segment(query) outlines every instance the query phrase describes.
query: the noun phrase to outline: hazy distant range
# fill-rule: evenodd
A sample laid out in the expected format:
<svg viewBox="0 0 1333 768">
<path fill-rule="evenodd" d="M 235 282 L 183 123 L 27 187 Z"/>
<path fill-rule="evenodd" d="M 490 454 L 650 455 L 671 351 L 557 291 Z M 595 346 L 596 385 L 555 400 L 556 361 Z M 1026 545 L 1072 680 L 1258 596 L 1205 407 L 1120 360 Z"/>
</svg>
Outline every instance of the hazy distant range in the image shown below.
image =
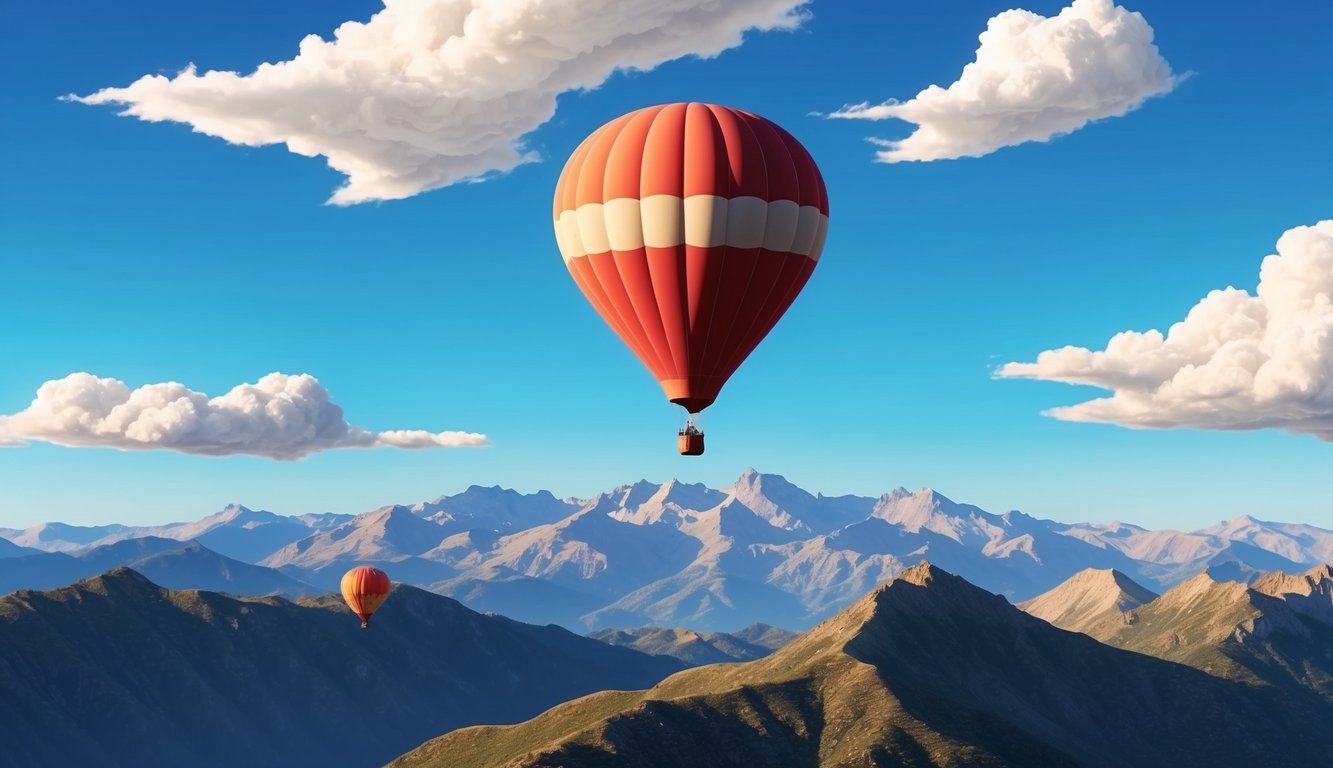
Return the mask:
<svg viewBox="0 0 1333 768">
<path fill-rule="evenodd" d="M 931 491 L 897 489 L 878 497 L 813 495 L 778 476 L 747 470 L 734 484 L 716 490 L 700 484 L 636 482 L 584 500 L 482 486 L 419 504 L 386 506 L 358 515 L 286 516 L 233 505 L 200 520 L 154 527 L 42 525 L 23 530 L 0 528 L 0 594 L 21 588 L 49 589 L 126 564 L 166 588 L 208 588 L 238 594 L 312 595 L 335 589 L 342 573 L 354 564 L 378 564 L 396 580 L 457 599 L 474 610 L 500 613 L 529 623 L 555 623 L 578 632 L 651 625 L 705 631 L 732 630 L 758 622 L 799 630 L 806 629 L 922 559 L 1014 602 L 1036 597 L 1086 568 L 1114 569 L 1153 591 L 1163 591 L 1206 570 L 1214 578 L 1248 583 L 1265 571 L 1296 573 L 1333 560 L 1333 531 L 1297 523 L 1268 522 L 1245 516 L 1194 532 L 1154 531 L 1127 524 L 1061 523 L 1014 512 L 994 514 Z"/>
</svg>

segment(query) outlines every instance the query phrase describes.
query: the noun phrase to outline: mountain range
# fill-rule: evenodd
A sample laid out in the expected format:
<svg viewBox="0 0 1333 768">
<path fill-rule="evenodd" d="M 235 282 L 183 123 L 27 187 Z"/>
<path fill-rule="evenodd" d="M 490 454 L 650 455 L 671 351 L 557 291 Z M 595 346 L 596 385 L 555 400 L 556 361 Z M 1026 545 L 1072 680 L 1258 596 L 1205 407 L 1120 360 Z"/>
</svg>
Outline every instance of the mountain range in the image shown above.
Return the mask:
<svg viewBox="0 0 1333 768">
<path fill-rule="evenodd" d="M 122 568 L 52 591 L 19 590 L 0 598 L 0 763 L 9 766 L 98 765 L 289 766 L 293 765 L 358 766 L 381 764 L 439 732 L 467 724 L 516 722 L 572 697 L 608 688 L 642 688 L 683 667 L 677 660 L 604 644 L 552 626 L 541 627 L 475 613 L 450 598 L 398 584 L 367 632 L 336 596 L 328 595 L 292 603 L 280 597 L 239 598 L 207 591 L 174 591 L 155 585 L 134 570 Z"/>
<path fill-rule="evenodd" d="M 1233 581 L 1220 581 L 1203 571 L 1158 597 L 1115 571 L 1085 571 L 1045 594 L 1019 607 L 1061 628 L 1086 634 L 1106 644 L 1189 665 L 1223 677 L 1284 691 L 1292 701 L 1316 695 L 1333 705 L 1333 569 L 1325 564 L 1300 575 L 1266 574 L 1251 585 Z"/>
<path fill-rule="evenodd" d="M 684 628 L 643 627 L 628 629 L 604 629 L 589 633 L 589 637 L 610 644 L 624 646 L 652 655 L 672 656 L 691 666 L 719 663 L 754 660 L 766 656 L 785 645 L 796 637 L 797 633 L 763 624 L 754 624 L 732 633 L 714 632 L 699 632 Z"/>
<path fill-rule="evenodd" d="M 184 541 L 146 536 L 103 544 L 72 554 L 63 551 L 34 553 L 16 557 L 0 558 L 0 595 L 19 589 L 48 589 L 66 585 L 120 566 L 131 567 L 163 586 L 182 589 L 205 589 L 245 595 L 277 594 L 289 597 L 318 593 L 322 591 L 280 571 L 244 562 L 218 554 L 194 540 Z"/>
<path fill-rule="evenodd" d="M 1317 689 L 1318 681 L 1253 675 L 1238 667 L 1213 666 L 1205 653 L 1184 654 L 1182 663 L 1153 657 L 1172 653 L 1159 642 L 1176 627 L 1196 649 L 1227 654 L 1226 642 L 1249 643 L 1259 634 L 1216 634 L 1212 629 L 1249 620 L 1230 610 L 1245 585 L 1221 586 L 1204 575 L 1129 611 L 1145 612 L 1158 602 L 1158 614 L 1125 623 L 1137 635 L 1130 652 L 1055 626 L 939 568 L 922 562 L 765 658 L 745 663 L 708 666 L 679 672 L 646 691 L 605 691 L 565 703 L 518 725 L 469 727 L 445 734 L 400 757 L 391 765 L 545 768 L 560 766 L 783 766 L 788 768 L 862 766 L 1160 766 L 1323 765 L 1333 753 L 1333 703 Z M 1088 615 L 1072 606 L 1097 603 L 1115 609 L 1119 594 L 1137 600 L 1151 595 L 1118 579 L 1082 576 L 1079 583 L 1064 585 L 1062 615 Z M 1269 643 L 1296 641 L 1316 623 L 1276 621 L 1263 632 Z M 1255 602 L 1267 616 L 1286 612 L 1282 599 Z M 1231 597 L 1196 601 L 1196 596 L 1221 588 Z M 1328 655 L 1330 645 L 1306 644 L 1306 653 Z"/>
<path fill-rule="evenodd" d="M 335 595 L 288 599 L 165 589 L 125 567 L 48 592 L 22 589 L 0 598 L 0 731 L 7 765 L 368 765 L 447 766 L 526 768 L 568 766 L 781 766 L 785 768 L 920 766 L 1322 765 L 1333 744 L 1333 572 L 1327 564 L 1298 574 L 1266 573 L 1250 584 L 1217 580 L 1204 571 L 1158 595 L 1114 569 L 1087 569 L 1020 606 L 922 561 L 799 636 L 761 624 L 728 634 L 657 628 L 595 633 L 613 643 L 648 649 L 654 656 L 567 632 L 476 613 L 450 598 L 398 584 L 366 632 Z M 203 545 L 149 538 L 165 554 Z"/>
<path fill-rule="evenodd" d="M 1197 531 L 1152 530 L 1125 523 L 1067 523 L 1035 518 L 1016 511 L 997 514 L 952 500 L 929 488 L 911 492 L 900 488 L 878 497 L 814 495 L 776 475 L 749 470 L 720 490 L 674 480 L 661 484 L 640 480 L 584 500 L 480 486 L 427 502 L 385 506 L 362 514 L 289 517 L 234 505 L 196 522 L 144 528 L 117 525 L 82 527 L 51 523 L 24 530 L 0 530 L 10 544 L 77 557 L 106 544 L 153 537 L 195 542 L 221 555 L 267 569 L 319 591 L 333 590 L 345 569 L 364 563 L 383 567 L 394 579 L 459 599 L 473 609 L 540 623 L 556 623 L 579 632 L 638 626 L 687 627 L 697 631 L 728 631 L 758 622 L 798 629 L 810 627 L 923 558 L 1011 601 L 1028 600 L 1051 589 L 1084 568 L 1112 569 L 1155 592 L 1165 591 L 1205 570 L 1217 579 L 1249 582 L 1268 572 L 1297 573 L 1333 559 L 1333 530 L 1242 517 Z M 21 573 L 33 552 L 0 550 L 0 562 Z M 9 580 L 9 588 L 54 585 L 19 581 Z"/>
</svg>

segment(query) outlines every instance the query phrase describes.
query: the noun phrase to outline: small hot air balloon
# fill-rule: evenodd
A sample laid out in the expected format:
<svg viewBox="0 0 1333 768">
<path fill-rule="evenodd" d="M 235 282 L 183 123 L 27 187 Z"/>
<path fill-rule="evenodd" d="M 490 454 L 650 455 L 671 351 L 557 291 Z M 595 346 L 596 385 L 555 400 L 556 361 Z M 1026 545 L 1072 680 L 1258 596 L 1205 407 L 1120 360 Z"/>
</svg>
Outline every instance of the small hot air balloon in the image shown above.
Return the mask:
<svg viewBox="0 0 1333 768">
<path fill-rule="evenodd" d="M 391 588 L 391 583 L 387 574 L 379 569 L 368 566 L 359 566 L 348 571 L 341 579 L 341 592 L 347 604 L 362 621 L 362 628 L 367 628 L 370 618 L 386 599 Z"/>
<path fill-rule="evenodd" d="M 822 177 L 807 151 L 781 127 L 752 113 L 712 104 L 679 103 L 643 108 L 609 122 L 585 139 L 567 161 L 554 194 L 554 225 L 559 248 L 573 279 L 597 312 L 659 381 L 668 400 L 683 406 L 691 417 L 677 438 L 680 454 L 703 454 L 703 434 L 692 417 L 714 402 L 726 381 L 779 320 L 809 278 L 823 249 L 828 223 L 828 198 Z"/>
</svg>

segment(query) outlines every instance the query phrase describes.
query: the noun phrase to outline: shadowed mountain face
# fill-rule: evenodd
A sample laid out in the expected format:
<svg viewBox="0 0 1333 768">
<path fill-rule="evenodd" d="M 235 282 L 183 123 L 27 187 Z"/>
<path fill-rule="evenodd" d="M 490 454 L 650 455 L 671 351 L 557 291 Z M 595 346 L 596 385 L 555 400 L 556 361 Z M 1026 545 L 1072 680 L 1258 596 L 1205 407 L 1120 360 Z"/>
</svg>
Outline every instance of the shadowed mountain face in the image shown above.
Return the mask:
<svg viewBox="0 0 1333 768">
<path fill-rule="evenodd" d="M 768 657 L 748 663 L 705 667 L 676 674 L 646 692 L 603 692 L 561 705 L 516 726 L 469 728 L 444 735 L 399 758 L 397 766 L 541 767 L 576 766 L 1088 766 L 1312 765 L 1327 760 L 1333 737 L 1326 725 L 1333 711 L 1315 699 L 1296 701 L 1279 690 L 1225 680 L 1185 666 L 1105 646 L 1084 635 L 1063 631 L 958 578 L 922 563 Z"/>
<path fill-rule="evenodd" d="M 7 539 L 0 538 L 0 559 L 16 557 L 40 553 L 40 550 L 24 547 L 13 543 Z"/>
<path fill-rule="evenodd" d="M 236 598 L 209 592 L 165 590 L 125 568 L 48 593 L 22 590 L 0 598 L 0 732 L 5 765 L 363 766 L 382 763 L 439 731 L 468 724 L 514 722 L 571 697 L 606 688 L 635 688 L 652 684 L 681 666 L 677 661 L 610 646 L 551 627 L 538 627 L 474 613 L 455 601 L 410 587 L 397 587 L 367 632 L 334 596 L 306 599 L 297 605 L 278 598 Z"/>
<path fill-rule="evenodd" d="M 750 470 L 721 490 L 677 481 L 623 485 L 589 499 L 559 499 L 546 491 L 524 494 L 502 488 L 473 486 L 461 493 L 417 504 L 385 506 L 357 516 L 317 515 L 287 517 L 234 505 L 199 521 L 151 528 L 39 526 L 23 531 L 0 530 L 0 536 L 21 544 L 74 555 L 105 543 L 147 536 L 194 540 L 234 559 L 274 568 L 299 581 L 332 591 L 347 568 L 368 563 L 383 568 L 395 579 L 459 599 L 475 609 L 500 612 L 528 621 L 557 623 L 577 631 L 651 625 L 720 632 L 756 621 L 806 629 L 923 558 L 1013 601 L 1034 598 L 1088 567 L 1114 572 L 1161 593 L 1205 569 L 1216 578 L 1251 581 L 1268 571 L 1300 572 L 1333 556 L 1333 530 L 1242 517 L 1197 532 L 1154 531 L 1128 524 L 1059 523 L 1014 512 L 995 514 L 924 488 L 913 492 L 900 488 L 876 498 L 813 494 L 778 476 Z"/>
<path fill-rule="evenodd" d="M 1255 591 L 1283 599 L 1294 611 L 1333 626 L 1333 566 L 1321 565 L 1303 574 L 1290 576 L 1280 571 L 1266 575 L 1255 581 L 1251 586 Z"/>
</svg>

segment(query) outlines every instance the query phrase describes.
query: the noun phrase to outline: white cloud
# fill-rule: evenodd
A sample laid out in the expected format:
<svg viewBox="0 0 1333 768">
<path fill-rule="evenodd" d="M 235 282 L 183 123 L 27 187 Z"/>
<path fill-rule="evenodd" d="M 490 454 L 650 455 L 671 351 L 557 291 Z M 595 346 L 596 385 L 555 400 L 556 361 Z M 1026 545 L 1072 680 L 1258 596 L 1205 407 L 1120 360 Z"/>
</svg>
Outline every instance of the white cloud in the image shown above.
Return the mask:
<svg viewBox="0 0 1333 768">
<path fill-rule="evenodd" d="M 1277 428 L 1333 441 L 1333 219 L 1286 231 L 1277 242 L 1277 253 L 1263 259 L 1256 294 L 1230 287 L 1212 291 L 1164 335 L 1157 331 L 1117 333 L 1101 351 L 1071 346 L 1040 353 L 1034 363 L 1006 363 L 997 375 L 1093 385 L 1114 391 L 1113 396 L 1048 411 L 1048 415 L 1071 421 L 1114 423 L 1134 427 L 1240 430 Z"/>
<path fill-rule="evenodd" d="M 664 62 L 690 55 L 711 57 L 740 44 L 745 30 L 794 29 L 804 19 L 801 0 L 387 0 L 383 9 L 366 22 L 345 22 L 328 42 L 312 34 L 303 40 L 295 59 L 262 65 L 248 75 L 225 71 L 198 73 L 192 65 L 174 77 L 147 75 L 129 85 L 68 98 L 87 104 L 123 104 L 124 113 L 148 121 L 176 121 L 235 144 L 254 146 L 284 143 L 295 154 L 326 157 L 330 166 L 348 176 L 329 201 L 336 204 L 403 198 L 428 190 L 506 170 L 536 158 L 521 139 L 554 115 L 557 94 L 596 87 L 617 70 L 648 70 Z"/>
<path fill-rule="evenodd" d="M 1003 147 L 1050 138 L 1079 129 L 1093 120 L 1124 115 L 1148 98 L 1169 92 L 1179 81 L 1153 44 L 1153 31 L 1141 15 L 1104 0 L 1076 0 L 1052 19 L 1020 9 L 1006 11 L 991 18 L 980 39 L 975 61 L 965 66 L 958 80 L 946 88 L 932 85 L 907 102 L 865 103 L 843 107 L 829 117 L 878 120 L 896 118 L 917 124 L 917 129 L 904 140 L 871 140 L 884 148 L 875 155 L 880 162 L 925 161 L 985 155 Z"/>
<path fill-rule="evenodd" d="M 485 435 L 463 432 L 390 431 L 376 433 L 348 424 L 325 388 L 313 376 L 270 373 L 254 384 L 240 384 L 224 395 L 212 398 L 174 382 L 149 384 L 133 390 L 117 379 L 96 377 L 88 373 L 74 373 L 62 379 L 44 382 L 28 409 L 0 418 L 0 445 L 33 440 L 68 446 L 98 446 L 132 450 L 157 449 L 214 456 L 244 454 L 292 460 L 326 449 L 388 446 L 407 448 L 482 446 L 487 443 Z"/>
</svg>

